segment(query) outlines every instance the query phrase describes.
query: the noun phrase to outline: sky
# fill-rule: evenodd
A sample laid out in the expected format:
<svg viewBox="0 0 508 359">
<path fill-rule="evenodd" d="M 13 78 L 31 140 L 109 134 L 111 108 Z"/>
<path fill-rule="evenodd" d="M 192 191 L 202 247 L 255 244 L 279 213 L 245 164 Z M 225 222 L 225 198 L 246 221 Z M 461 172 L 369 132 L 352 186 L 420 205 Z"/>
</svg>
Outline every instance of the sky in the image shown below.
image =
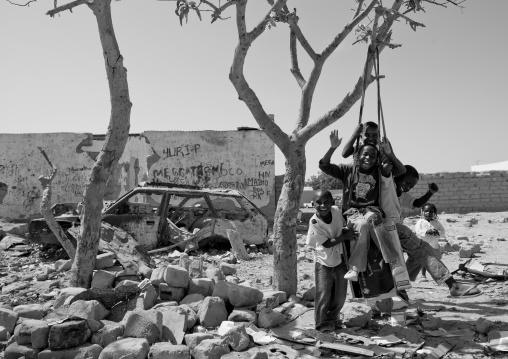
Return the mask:
<svg viewBox="0 0 508 359">
<path fill-rule="evenodd" d="M 508 100 L 508 72 L 505 65 L 508 51 L 504 34 L 508 4 L 506 0 L 466 0 L 464 9 L 426 5 L 426 12 L 408 15 L 426 26 L 414 32 L 403 20 L 395 24 L 392 39 L 403 47 L 381 53 L 382 95 L 387 134 L 396 154 L 403 163 L 413 165 L 422 173 L 469 171 L 470 166 L 508 160 L 506 136 L 508 132 L 508 116 L 504 106 Z M 189 23 L 181 27 L 174 11 L 176 2 L 148 0 L 124 0 L 111 2 L 115 31 L 128 73 L 130 96 L 132 103 L 131 134 L 152 130 L 165 131 L 234 130 L 240 126 L 259 127 L 242 101 L 227 78 L 237 38 L 233 7 L 225 14 L 232 18 L 210 24 L 210 13 L 204 12 L 201 23 L 194 13 L 190 14 Z M 85 4 L 52 19 L 44 13 L 53 7 L 53 1 L 39 0 L 28 7 L 19 7 L 0 0 L 0 133 L 78 132 L 99 134 L 106 132 L 110 113 L 109 93 L 95 17 Z M 298 113 L 300 90 L 289 70 L 289 30 L 284 23 L 261 34 L 253 45 L 246 61 L 245 75 L 267 112 L 275 115 L 275 121 L 289 134 L 294 127 Z M 356 40 L 353 32 L 327 61 L 317 87 L 311 114 L 311 122 L 332 108 L 351 90 L 362 70 L 366 52 L 366 44 L 351 45 Z M 297 9 L 302 30 L 316 51 L 321 51 L 350 19 L 355 1 L 305 0 L 288 0 L 288 7 Z M 335 128 L 346 143 L 358 121 L 358 103 L 342 118 L 311 139 L 307 145 L 307 178 L 318 173 L 318 162 L 329 146 L 328 134 Z M 253 27 L 268 9 L 267 1 L 251 0 L 247 10 L 247 25 Z M 376 88 L 372 86 L 367 90 L 364 121 L 376 120 Z M 303 75 L 308 75 L 311 66 L 301 48 L 299 54 Z M 284 174 L 284 158 L 276 147 L 276 174 Z M 337 153 L 331 161 L 345 162 Z"/>
</svg>

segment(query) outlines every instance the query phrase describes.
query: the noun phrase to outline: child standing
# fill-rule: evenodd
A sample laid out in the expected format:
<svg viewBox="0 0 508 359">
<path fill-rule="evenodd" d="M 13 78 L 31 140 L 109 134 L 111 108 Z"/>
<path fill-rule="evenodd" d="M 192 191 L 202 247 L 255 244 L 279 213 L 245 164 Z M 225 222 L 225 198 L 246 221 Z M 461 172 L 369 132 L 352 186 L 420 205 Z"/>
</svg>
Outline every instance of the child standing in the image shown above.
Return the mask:
<svg viewBox="0 0 508 359">
<path fill-rule="evenodd" d="M 322 331 L 334 331 L 339 325 L 339 314 L 345 302 L 347 291 L 347 282 L 344 278 L 347 269 L 343 259 L 342 242 L 346 239 L 350 240 L 355 238 L 353 231 L 344 229 L 342 213 L 338 207 L 333 206 L 334 200 L 332 194 L 327 190 L 317 190 L 314 195 L 314 207 L 317 211 L 310 220 L 306 244 L 314 249 L 315 259 L 315 288 L 316 292 L 315 305 L 315 329 Z"/>
<path fill-rule="evenodd" d="M 414 230 L 415 234 L 421 239 L 426 242 L 430 244 L 434 250 L 435 254 L 437 258 L 441 259 L 440 247 L 438 242 L 439 238 L 445 235 L 445 230 L 441 223 L 437 220 L 437 209 L 435 205 L 431 203 L 426 203 L 422 209 L 423 214 L 423 218 L 419 219 L 416 224 Z M 422 268 L 422 277 L 426 279 L 426 272 L 425 268 Z"/>
</svg>

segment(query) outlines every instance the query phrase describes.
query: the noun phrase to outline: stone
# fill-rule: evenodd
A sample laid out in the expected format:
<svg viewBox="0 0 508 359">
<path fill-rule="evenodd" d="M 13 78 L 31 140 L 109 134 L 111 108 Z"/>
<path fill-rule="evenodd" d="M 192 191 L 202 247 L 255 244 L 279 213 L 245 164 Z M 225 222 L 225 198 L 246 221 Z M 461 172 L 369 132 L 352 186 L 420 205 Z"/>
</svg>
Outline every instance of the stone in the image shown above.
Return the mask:
<svg viewBox="0 0 508 359">
<path fill-rule="evenodd" d="M 58 295 L 55 300 L 54 306 L 54 310 L 60 307 L 64 304 L 68 297 L 71 297 L 87 291 L 87 289 L 78 287 L 69 287 L 67 288 L 63 288 Z"/>
<path fill-rule="evenodd" d="M 359 303 L 345 303 L 340 315 L 342 322 L 346 327 L 364 327 L 367 325 L 368 321 L 372 319 L 373 313 L 372 308 L 367 305 Z"/>
<path fill-rule="evenodd" d="M 106 309 L 103 305 L 96 300 L 84 301 L 86 300 L 79 300 L 72 303 L 69 308 L 69 312 L 72 316 L 84 319 L 92 319 L 98 321 L 104 319 L 108 315 L 110 311 Z"/>
<path fill-rule="evenodd" d="M 48 338 L 48 345 L 50 350 L 59 350 L 73 348 L 85 343 L 91 336 L 91 331 L 86 321 L 84 320 L 77 321 L 73 320 L 57 324 L 51 326 Z"/>
<path fill-rule="evenodd" d="M 224 355 L 230 353 L 229 346 L 223 340 L 219 339 L 205 339 L 201 343 L 192 349 L 191 348 L 191 353 L 194 359 L 220 359 Z"/>
<path fill-rule="evenodd" d="M 187 325 L 187 314 L 185 310 L 181 308 L 177 307 L 172 308 L 161 312 L 162 318 L 162 340 L 171 342 L 173 344 L 181 344 L 184 338 L 185 333 Z"/>
<path fill-rule="evenodd" d="M 214 290 L 212 296 L 217 297 L 219 297 L 223 299 L 225 303 L 229 303 L 229 297 L 228 295 L 230 283 L 224 280 L 220 280 L 215 282 Z"/>
<path fill-rule="evenodd" d="M 248 334 L 246 332 L 245 325 L 237 325 L 232 328 L 226 332 L 223 336 L 224 342 L 230 346 L 233 351 L 241 351 L 249 347 L 250 341 Z"/>
<path fill-rule="evenodd" d="M 146 359 L 148 355 L 150 349 L 150 345 L 146 339 L 138 338 L 126 338 L 114 342 L 105 347 L 101 353 L 98 359 L 118 359 L 127 356 L 128 359 Z"/>
<path fill-rule="evenodd" d="M 208 296 L 212 296 L 214 289 L 214 282 L 212 279 L 206 278 L 192 278 L 189 282 L 188 290 L 188 294 L 191 294 L 198 293 L 204 296 L 204 297 Z"/>
<path fill-rule="evenodd" d="M 18 344 L 30 344 L 32 348 L 39 349 L 45 349 L 48 345 L 48 340 L 50 327 L 48 326 L 47 322 L 41 320 L 27 319 L 23 320 L 19 327 L 16 338 Z"/>
<path fill-rule="evenodd" d="M 270 328 L 278 326 L 285 322 L 286 316 L 273 310 L 269 308 L 264 308 L 259 312 L 258 317 L 258 326 L 262 328 Z"/>
<path fill-rule="evenodd" d="M 229 321 L 238 322 L 246 322 L 251 323 L 255 325 L 257 325 L 257 316 L 256 312 L 248 310 L 242 310 L 236 309 L 231 312 L 231 313 L 228 318 Z"/>
<path fill-rule="evenodd" d="M 152 309 L 156 309 L 159 310 L 164 309 L 168 307 L 176 307 L 178 306 L 178 302 L 174 301 L 171 301 L 167 302 L 162 302 L 155 305 Z"/>
<path fill-rule="evenodd" d="M 103 349 L 100 345 L 87 343 L 82 345 L 75 348 L 60 350 L 56 351 L 48 350 L 41 351 L 38 355 L 38 359 L 98 359 Z"/>
<path fill-rule="evenodd" d="M 232 275 L 236 274 L 237 270 L 235 265 L 223 262 L 221 262 L 220 265 L 220 269 L 221 269 L 225 276 Z"/>
<path fill-rule="evenodd" d="M 470 239 L 466 236 L 456 236 L 456 238 L 455 239 L 459 241 L 464 241 L 468 242 L 469 240 Z M 467 223 L 469 223 L 468 221 Z"/>
<path fill-rule="evenodd" d="M 10 334 L 5 327 L 1 326 L 0 327 L 0 341 L 4 341 L 8 339 L 10 336 Z M 1 347 L 0 349 L 1 351 Z"/>
<path fill-rule="evenodd" d="M 122 287 L 138 286 L 140 282 L 139 280 L 122 280 L 116 284 L 115 289 L 124 288 Z"/>
<path fill-rule="evenodd" d="M 191 350 L 193 349 L 203 341 L 209 339 L 214 339 L 214 336 L 210 334 L 204 333 L 196 333 L 192 334 L 186 334 L 184 338 L 185 343 Z"/>
<path fill-rule="evenodd" d="M 468 245 L 469 246 L 461 246 L 459 252 L 459 257 L 462 258 L 470 258 L 473 256 L 474 252 L 473 247 Z"/>
<path fill-rule="evenodd" d="M 2 295 L 6 295 L 10 293 L 17 292 L 21 290 L 29 287 L 30 285 L 28 282 L 24 281 L 17 281 L 12 283 L 11 283 L 2 287 L 1 290 Z"/>
<path fill-rule="evenodd" d="M 166 266 L 162 266 L 154 269 L 151 275 L 151 276 L 150 280 L 152 284 L 157 286 L 165 282 L 165 278 Z"/>
<path fill-rule="evenodd" d="M 124 323 L 124 337 L 142 338 L 147 340 L 151 344 L 161 340 L 162 330 L 163 315 L 158 311 L 152 309 L 150 310 L 139 310 L 127 313 L 123 321 Z"/>
<path fill-rule="evenodd" d="M 316 291 L 315 286 L 312 286 L 312 287 L 308 289 L 303 293 L 302 298 L 303 300 L 311 302 L 315 301 L 315 293 Z"/>
<path fill-rule="evenodd" d="M 218 297 L 208 297 L 204 299 L 203 303 L 200 308 L 198 314 L 201 325 L 205 327 L 216 327 L 220 325 L 222 321 L 227 320 L 228 316 L 224 301 Z"/>
<path fill-rule="evenodd" d="M 149 284 L 145 286 L 145 287 L 140 295 L 141 298 L 143 298 L 143 305 L 145 310 L 151 309 L 155 304 L 158 298 L 158 294 L 153 285 Z"/>
<path fill-rule="evenodd" d="M 266 302 L 266 307 L 271 307 L 273 303 L 277 305 L 274 306 L 277 306 L 287 302 L 287 296 L 286 292 L 282 291 L 279 291 L 270 290 L 266 291 L 263 291 L 263 302 Z"/>
<path fill-rule="evenodd" d="M 15 342 L 7 346 L 5 350 L 3 358 L 6 359 L 16 359 L 20 358 L 29 359 L 38 359 L 38 355 L 41 350 L 33 348 L 29 345 L 21 345 Z"/>
<path fill-rule="evenodd" d="M 72 260 L 68 259 L 70 260 L 59 259 L 61 260 L 57 260 L 54 265 L 55 265 L 55 270 L 58 271 L 67 271 L 71 269 L 72 264 Z"/>
<path fill-rule="evenodd" d="M 261 302 L 263 298 L 263 294 L 259 289 L 241 285 L 233 284 L 229 285 L 228 294 L 229 302 L 235 307 L 239 307 L 246 306 L 254 304 Z"/>
<path fill-rule="evenodd" d="M 424 339 L 424 334 L 412 328 L 407 327 L 403 326 L 398 326 L 384 325 L 378 333 L 377 336 L 385 336 L 393 334 L 398 338 L 415 344 L 421 343 Z"/>
<path fill-rule="evenodd" d="M 240 280 L 237 276 L 233 275 L 228 275 L 230 276 L 226 276 L 226 281 L 230 283 L 236 284 L 240 283 Z"/>
<path fill-rule="evenodd" d="M 193 293 L 186 296 L 180 301 L 180 305 L 184 304 L 189 306 L 193 311 L 197 313 L 202 303 L 205 298 L 202 294 L 197 293 Z"/>
<path fill-rule="evenodd" d="M 170 343 L 166 343 L 160 342 L 162 343 L 156 343 L 151 347 L 149 352 L 148 357 L 152 359 L 189 359 L 191 358 L 190 354 L 190 350 L 187 346 L 183 345 L 174 345 Z"/>
<path fill-rule="evenodd" d="M 26 234 L 28 231 L 28 223 L 15 223 L 0 221 L 0 237 L 1 237 L 6 234 L 18 235 L 22 236 Z"/>
<path fill-rule="evenodd" d="M 476 330 L 478 333 L 482 334 L 486 334 L 492 329 L 493 325 L 494 324 L 490 321 L 482 317 L 478 318 L 475 324 Z"/>
<path fill-rule="evenodd" d="M 189 274 L 186 269 L 179 266 L 173 265 L 168 265 L 165 272 L 165 282 L 171 287 L 183 288 L 187 289 L 189 281 Z"/>
<path fill-rule="evenodd" d="M 94 269 L 99 270 L 114 266 L 115 261 L 116 259 L 116 255 L 111 252 L 107 252 L 99 255 L 97 255 Z"/>
<path fill-rule="evenodd" d="M 112 288 L 116 280 L 116 273 L 103 270 L 98 270 L 93 274 L 91 286 L 93 288 Z"/>
<path fill-rule="evenodd" d="M 193 328 L 197 322 L 198 322 L 199 318 L 197 314 L 192 308 L 185 304 L 180 304 L 179 308 L 185 311 L 187 315 L 187 321 L 186 330 L 189 330 Z"/>
<path fill-rule="evenodd" d="M 19 316 L 19 314 L 13 311 L 6 308 L 0 308 L 0 326 L 4 327 L 9 333 L 12 333 L 14 329 Z"/>
<path fill-rule="evenodd" d="M 443 326 L 443 322 L 441 318 L 437 317 L 433 317 L 426 321 L 421 322 L 424 329 L 430 331 L 437 330 Z"/>
<path fill-rule="evenodd" d="M 173 287 L 165 283 L 161 283 L 159 286 L 159 296 L 161 300 L 166 300 L 179 302 L 184 298 L 185 294 L 185 288 L 179 287 Z"/>
<path fill-rule="evenodd" d="M 123 324 L 105 320 L 102 321 L 103 327 L 93 334 L 91 341 L 92 344 L 98 344 L 103 348 L 113 342 L 117 340 L 117 338 L 123 336 L 124 328 Z"/>
<path fill-rule="evenodd" d="M 215 281 L 216 284 L 218 281 L 225 280 L 225 277 L 223 273 L 219 268 L 215 267 L 210 267 L 205 271 L 205 275 L 206 277 Z"/>
</svg>

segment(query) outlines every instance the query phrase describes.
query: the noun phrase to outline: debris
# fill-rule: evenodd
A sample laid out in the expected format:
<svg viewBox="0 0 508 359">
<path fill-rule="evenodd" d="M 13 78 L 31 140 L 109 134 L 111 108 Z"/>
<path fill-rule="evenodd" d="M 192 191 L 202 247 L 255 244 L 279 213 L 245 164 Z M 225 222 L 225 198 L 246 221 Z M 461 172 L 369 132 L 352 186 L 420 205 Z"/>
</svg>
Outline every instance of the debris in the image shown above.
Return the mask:
<svg viewBox="0 0 508 359">
<path fill-rule="evenodd" d="M 100 358 L 103 359 L 112 359 L 123 358 L 125 356 L 132 355 L 128 358 L 136 359 L 141 358 L 146 358 L 148 354 L 150 349 L 150 345 L 146 339 L 136 338 L 125 338 L 114 342 L 105 347 L 101 353 Z"/>
<path fill-rule="evenodd" d="M 233 325 L 233 327 L 229 328 L 226 333 L 222 335 L 224 342 L 230 346 L 234 351 L 241 351 L 245 349 L 249 346 L 250 342 L 249 336 L 247 334 L 245 324 L 239 325 Z"/>
<path fill-rule="evenodd" d="M 161 340 L 162 335 L 163 317 L 162 313 L 156 310 L 151 309 L 151 310 L 128 312 L 123 321 L 125 323 L 124 336 L 129 337 L 146 339 L 150 345 Z"/>
<path fill-rule="evenodd" d="M 486 319 L 481 317 L 482 318 L 478 318 L 475 324 L 476 330 L 478 333 L 482 334 L 486 334 L 492 329 L 493 325 L 494 324 L 490 321 Z"/>
<path fill-rule="evenodd" d="M 433 350 L 430 354 L 425 357 L 425 359 L 439 359 L 441 358 L 445 355 L 452 350 L 455 345 L 451 345 L 450 343 L 446 342 L 442 342 L 438 347 Z"/>
<path fill-rule="evenodd" d="M 382 346 L 389 346 L 401 343 L 403 342 L 399 338 L 392 334 L 385 336 L 374 336 L 370 338 L 379 345 Z"/>
<path fill-rule="evenodd" d="M 372 308 L 367 305 L 359 303 L 345 303 L 342 310 L 340 314 L 342 322 L 346 327 L 364 327 L 367 325 L 368 321 L 372 319 L 373 313 Z"/>
<path fill-rule="evenodd" d="M 219 339 L 208 339 L 204 340 L 191 350 L 191 354 L 193 358 L 198 359 L 220 359 L 224 355 L 230 353 L 230 350 L 228 346 L 223 340 Z"/>
<path fill-rule="evenodd" d="M 355 345 L 355 346 L 337 343 L 318 343 L 317 348 L 323 348 L 337 350 L 343 352 L 351 353 L 359 355 L 365 355 L 363 356 L 373 357 L 375 354 L 375 352 L 371 350 Z"/>
<path fill-rule="evenodd" d="M 226 232 L 227 232 L 227 236 L 231 245 L 231 250 L 238 259 L 243 260 L 250 260 L 250 257 L 245 248 L 244 244 L 240 238 L 239 234 L 236 230 L 227 229 Z"/>
<path fill-rule="evenodd" d="M 259 327 L 266 328 L 270 328 L 278 326 L 284 322 L 286 318 L 283 314 L 276 312 L 269 308 L 264 308 L 259 312 L 258 317 L 258 323 Z"/>
<path fill-rule="evenodd" d="M 185 334 L 185 332 L 188 326 L 187 323 L 187 314 L 184 310 L 180 311 L 172 310 L 163 310 L 162 313 L 162 340 L 170 342 L 174 345 L 182 344 Z M 177 307 L 169 307 L 171 308 L 175 308 L 182 309 Z"/>
<path fill-rule="evenodd" d="M 206 327 L 216 327 L 220 325 L 223 321 L 227 320 L 228 315 L 226 309 L 224 301 L 218 297 L 206 297 L 203 302 L 200 308 L 198 313 L 200 324 Z"/>
<path fill-rule="evenodd" d="M 74 320 L 52 325 L 49 332 L 48 341 L 48 346 L 50 350 L 57 350 L 68 349 L 76 347 L 87 342 L 92 333 L 86 320 L 80 320 L 76 321 Z"/>
<path fill-rule="evenodd" d="M 242 307 L 247 306 L 254 305 L 262 301 L 263 297 L 263 293 L 258 289 L 242 285 L 232 284 L 232 283 L 228 285 L 228 298 L 230 303 L 235 307 Z"/>
<path fill-rule="evenodd" d="M 508 352 L 508 331 L 492 331 L 488 333 L 488 338 L 489 342 L 485 344 L 484 345 L 492 351 L 497 352 Z"/>
<path fill-rule="evenodd" d="M 177 359 L 190 358 L 190 350 L 187 346 L 183 345 L 174 345 L 170 343 L 159 342 L 151 346 L 148 355 L 149 358 L 161 359 L 166 358 L 172 358 Z"/>
</svg>

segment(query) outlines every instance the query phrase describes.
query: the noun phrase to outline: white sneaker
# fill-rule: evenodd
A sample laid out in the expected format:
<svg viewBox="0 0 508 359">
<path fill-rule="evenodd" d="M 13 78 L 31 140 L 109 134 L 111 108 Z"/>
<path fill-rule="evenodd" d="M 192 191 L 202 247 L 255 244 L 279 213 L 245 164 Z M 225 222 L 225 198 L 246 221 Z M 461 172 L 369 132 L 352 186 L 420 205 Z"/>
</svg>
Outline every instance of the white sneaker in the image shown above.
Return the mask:
<svg viewBox="0 0 508 359">
<path fill-rule="evenodd" d="M 344 276 L 345 279 L 351 281 L 358 281 L 358 279 L 357 272 L 353 270 L 349 270 Z"/>
</svg>

